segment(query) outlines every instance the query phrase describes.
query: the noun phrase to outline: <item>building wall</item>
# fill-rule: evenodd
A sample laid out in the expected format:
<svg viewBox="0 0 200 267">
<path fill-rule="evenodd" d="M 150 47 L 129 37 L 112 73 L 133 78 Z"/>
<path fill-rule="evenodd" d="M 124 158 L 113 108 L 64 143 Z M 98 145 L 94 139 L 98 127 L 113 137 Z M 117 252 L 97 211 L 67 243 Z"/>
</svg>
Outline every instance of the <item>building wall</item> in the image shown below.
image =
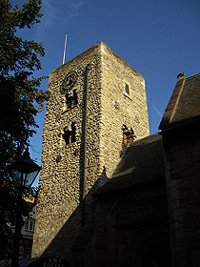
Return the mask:
<svg viewBox="0 0 200 267">
<path fill-rule="evenodd" d="M 33 257 L 48 255 L 64 258 L 68 257 L 71 246 L 78 232 L 85 213 L 82 201 L 89 191 L 94 190 L 94 184 L 100 177 L 104 178 L 111 175 L 120 157 L 120 151 L 122 147 L 122 126 L 124 122 L 129 127 L 133 127 L 138 138 L 148 134 L 148 120 L 144 80 L 142 76 L 116 55 L 105 44 L 101 42 L 54 71 L 49 77 L 49 86 L 50 98 L 48 102 L 43 138 L 42 170 L 40 178 L 40 192 L 33 246 Z M 77 80 L 72 90 L 77 90 L 78 105 L 70 109 L 66 109 L 66 97 L 60 93 L 60 87 L 65 76 L 72 71 L 77 73 Z M 70 127 L 71 122 L 75 123 L 76 131 L 76 142 L 66 145 L 63 135 L 65 127 Z M 129 83 L 130 91 L 130 97 L 124 95 L 124 82 Z M 115 107 L 115 101 L 120 101 L 119 109 Z M 90 209 L 86 205 L 86 215 L 90 214 Z M 90 202 L 91 198 L 87 196 L 86 204 Z M 84 159 L 84 149 L 86 155 Z"/>
<path fill-rule="evenodd" d="M 35 225 L 36 207 L 37 206 L 33 206 L 33 207 L 27 218 L 24 218 L 24 225 L 22 228 L 21 232 L 22 238 L 20 244 L 21 242 L 20 253 L 20 258 L 30 258 L 31 256 L 32 244 L 34 231 Z"/>
<path fill-rule="evenodd" d="M 199 232 L 200 218 L 199 214 L 200 206 L 200 185 L 199 181 L 200 173 L 200 144 L 198 131 L 199 121 L 193 124 L 191 121 L 191 124 L 181 127 L 163 133 L 163 140 L 165 149 L 166 165 L 166 177 L 168 197 L 171 238 L 171 244 L 174 266 L 180 267 L 199 266 L 200 262 L 200 237 Z"/>
<path fill-rule="evenodd" d="M 76 257 L 83 255 L 82 262 L 80 261 L 73 266 L 94 266 L 98 267 L 103 266 L 135 266 L 139 267 L 154 266 L 151 260 L 155 259 L 155 266 L 170 267 L 170 253 L 168 220 L 166 191 L 163 176 L 162 184 L 158 183 L 148 187 L 132 188 L 127 193 L 120 192 L 103 196 L 98 200 L 98 204 L 95 210 L 95 228 L 89 242 L 82 250 L 74 250 Z M 152 258 L 147 254 L 151 251 L 153 255 Z M 154 248 L 159 242 L 160 246 L 160 251 L 158 247 Z"/>
<path fill-rule="evenodd" d="M 125 125 L 129 128 L 132 128 L 135 134 L 136 140 L 149 135 L 149 128 L 147 106 L 145 85 L 145 81 L 142 75 L 135 70 L 111 50 L 108 46 L 102 45 L 102 98 L 101 125 L 100 148 L 101 158 L 100 156 L 101 165 L 106 167 L 107 175 L 110 177 L 119 160 L 123 148 L 122 143 L 123 134 L 122 133 L 122 126 Z M 129 94 L 124 90 L 127 84 L 129 88 Z"/>
<path fill-rule="evenodd" d="M 81 220 L 73 217 L 80 217 L 79 198 L 80 200 L 80 179 L 82 159 L 81 143 L 82 139 L 83 106 L 84 104 L 83 94 L 84 88 L 84 74 L 86 66 L 92 62 L 95 66 L 94 88 L 89 87 L 89 91 L 94 90 L 88 93 L 89 98 L 87 102 L 93 104 L 88 109 L 89 116 L 87 133 L 93 141 L 98 142 L 99 125 L 98 121 L 99 107 L 98 103 L 99 99 L 100 85 L 96 82 L 100 80 L 98 70 L 100 73 L 100 55 L 98 45 L 73 60 L 57 69 L 50 75 L 49 82 L 49 86 L 50 98 L 48 102 L 47 110 L 44 128 L 43 139 L 42 170 L 40 178 L 40 187 L 39 202 L 37 210 L 37 216 L 33 247 L 33 256 L 39 256 L 45 253 L 55 253 L 52 244 L 55 243 L 59 247 L 63 247 L 63 241 L 65 244 L 65 249 L 70 246 Z M 65 111 L 65 98 L 60 92 L 60 86 L 66 74 L 72 71 L 76 71 L 78 76 L 77 84 L 73 87 L 77 90 L 78 105 L 69 111 Z M 76 142 L 66 145 L 62 135 L 64 127 L 68 126 L 70 122 L 76 122 Z M 93 173 L 93 180 L 98 172 L 98 146 L 94 149 L 94 142 L 87 145 L 89 151 L 93 150 L 90 160 L 94 162 L 90 165 L 90 172 Z M 63 255 L 63 249 L 58 249 L 56 253 Z M 96 116 L 91 118 L 92 110 Z M 93 129 L 91 124 L 95 120 Z M 59 240 L 58 235 L 64 237 Z M 88 163 L 89 157 L 86 162 Z"/>
</svg>

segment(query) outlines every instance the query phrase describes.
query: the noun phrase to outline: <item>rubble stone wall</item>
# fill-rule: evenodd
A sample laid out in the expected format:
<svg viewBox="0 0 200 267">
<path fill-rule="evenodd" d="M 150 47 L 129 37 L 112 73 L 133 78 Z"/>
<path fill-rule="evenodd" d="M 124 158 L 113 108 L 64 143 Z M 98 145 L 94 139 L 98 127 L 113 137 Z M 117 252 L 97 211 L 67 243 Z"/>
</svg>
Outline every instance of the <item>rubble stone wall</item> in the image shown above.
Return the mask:
<svg viewBox="0 0 200 267">
<path fill-rule="evenodd" d="M 63 257 L 63 251 L 67 252 L 73 241 L 80 226 L 80 217 L 81 209 L 79 204 L 80 196 L 80 177 L 83 157 L 81 144 L 83 138 L 82 133 L 84 113 L 84 101 L 83 97 L 85 88 L 84 81 L 86 68 L 88 64 L 92 64 L 92 69 L 88 72 L 92 71 L 93 75 L 88 74 L 88 82 L 87 135 L 86 143 L 87 151 L 86 150 L 87 157 L 86 162 L 87 176 L 91 176 L 93 180 L 97 178 L 99 161 L 99 117 L 100 95 L 100 73 L 101 67 L 99 47 L 95 46 L 56 70 L 50 75 L 49 82 L 49 86 L 50 98 L 48 103 L 44 128 L 43 137 L 42 170 L 40 178 L 40 186 L 39 203 L 37 207 L 37 214 L 36 227 L 34 237 L 32 256 L 50 255 Z M 60 92 L 60 86 L 65 76 L 72 71 L 76 71 L 78 79 L 73 89 L 77 90 L 78 105 L 69 110 L 65 111 L 65 97 Z M 66 145 L 63 136 L 63 129 L 68 126 L 73 121 L 76 127 L 76 142 Z M 92 185 L 91 180 L 87 186 L 87 191 Z"/>
<path fill-rule="evenodd" d="M 148 135 L 149 135 L 149 128 L 146 96 L 145 85 L 145 81 L 142 75 L 135 70 L 117 55 L 107 46 L 102 46 L 102 94 L 101 133 L 100 142 L 101 158 L 100 156 L 101 165 L 106 166 L 106 171 L 109 178 L 120 159 L 120 154 L 122 157 L 123 151 L 123 147 L 122 143 L 123 135 L 122 126 L 125 125 L 129 128 L 132 128 L 136 136 L 136 139 L 140 139 Z M 126 92 L 126 86 L 128 86 L 129 93 Z"/>
<path fill-rule="evenodd" d="M 59 257 L 70 261 L 70 249 L 80 229 L 83 212 L 83 205 L 82 200 L 93 188 L 96 181 L 101 177 L 110 176 L 119 160 L 122 147 L 122 128 L 123 124 L 133 129 L 138 139 L 149 134 L 145 85 L 143 77 L 125 62 L 104 44 L 100 42 L 94 46 L 51 73 L 49 80 L 49 87 L 50 97 L 48 101 L 43 137 L 42 171 L 40 177 L 40 190 L 37 209 L 36 225 L 33 244 L 32 257 L 44 256 Z M 71 72 L 75 73 L 76 81 L 71 89 L 70 96 L 76 91 L 78 103 L 71 108 L 67 107 L 66 96 L 59 91 L 65 77 Z M 71 131 L 71 126 L 75 124 L 75 142 L 67 144 L 63 137 L 67 130 Z M 128 93 L 124 90 L 127 83 L 128 87 Z M 86 154 L 84 167 L 84 149 Z"/>
</svg>

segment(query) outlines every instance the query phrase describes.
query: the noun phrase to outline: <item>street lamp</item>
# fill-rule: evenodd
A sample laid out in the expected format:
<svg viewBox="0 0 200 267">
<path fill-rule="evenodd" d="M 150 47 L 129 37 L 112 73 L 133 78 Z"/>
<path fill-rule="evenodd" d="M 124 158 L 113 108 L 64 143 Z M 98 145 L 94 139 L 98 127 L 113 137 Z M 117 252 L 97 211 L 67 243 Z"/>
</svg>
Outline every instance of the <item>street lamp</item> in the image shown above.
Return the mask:
<svg viewBox="0 0 200 267">
<path fill-rule="evenodd" d="M 23 155 L 21 159 L 13 163 L 10 167 L 10 168 L 12 172 L 12 176 L 15 186 L 18 190 L 19 191 L 19 195 L 17 199 L 16 208 L 16 217 L 15 230 L 13 243 L 12 258 L 12 267 L 18 267 L 19 254 L 20 242 L 21 229 L 22 219 L 22 195 L 26 189 L 29 189 L 34 182 L 41 168 L 41 167 L 36 164 L 30 157 L 29 153 L 28 148 L 27 148 Z"/>
</svg>

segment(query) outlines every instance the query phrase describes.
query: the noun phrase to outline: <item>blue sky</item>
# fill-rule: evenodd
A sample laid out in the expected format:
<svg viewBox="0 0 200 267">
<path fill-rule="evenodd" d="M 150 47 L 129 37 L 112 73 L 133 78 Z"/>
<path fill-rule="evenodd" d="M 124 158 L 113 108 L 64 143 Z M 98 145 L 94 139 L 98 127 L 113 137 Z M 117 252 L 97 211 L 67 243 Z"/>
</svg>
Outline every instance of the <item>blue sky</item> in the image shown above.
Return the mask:
<svg viewBox="0 0 200 267">
<path fill-rule="evenodd" d="M 145 77 L 146 82 L 150 127 L 151 133 L 157 132 L 159 123 L 175 84 L 177 74 L 184 71 L 187 77 L 200 72 L 200 0 L 89 0 L 43 0 L 42 9 L 43 17 L 40 24 L 36 25 L 32 30 L 23 32 L 23 37 L 29 39 L 33 39 L 44 44 L 46 50 L 46 54 L 42 61 L 42 68 L 41 75 L 47 75 L 62 64 L 65 33 L 68 33 L 68 40 L 66 61 L 76 56 L 99 41 L 103 41 Z M 31 155 L 41 165 L 42 134 L 45 111 L 37 117 L 37 121 L 40 127 L 37 133 L 31 141 Z M 47 90 L 47 81 L 42 84 L 42 89 Z M 13 0 L 11 2 L 20 4 L 26 1 L 19 1 Z"/>
</svg>

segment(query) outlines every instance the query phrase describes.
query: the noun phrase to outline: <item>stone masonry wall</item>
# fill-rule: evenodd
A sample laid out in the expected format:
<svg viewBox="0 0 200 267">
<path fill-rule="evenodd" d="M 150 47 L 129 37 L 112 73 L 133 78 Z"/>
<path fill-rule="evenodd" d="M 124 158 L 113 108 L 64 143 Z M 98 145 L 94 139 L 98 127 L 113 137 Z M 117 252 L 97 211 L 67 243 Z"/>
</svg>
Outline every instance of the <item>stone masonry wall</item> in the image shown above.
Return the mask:
<svg viewBox="0 0 200 267">
<path fill-rule="evenodd" d="M 104 44 L 100 42 L 64 65 L 52 72 L 49 79 L 49 86 L 50 98 L 48 102 L 43 138 L 42 170 L 40 178 L 40 185 L 39 202 L 37 209 L 36 225 L 33 243 L 32 257 L 45 256 L 61 257 L 71 262 L 70 249 L 81 227 L 82 201 L 83 197 L 88 194 L 99 177 L 111 175 L 120 158 L 119 156 L 122 149 L 122 128 L 123 124 L 134 129 L 137 139 L 149 134 L 144 78 Z M 78 79 L 72 89 L 77 91 L 78 104 L 70 109 L 66 110 L 66 97 L 60 93 L 60 87 L 66 75 L 72 71 L 76 73 Z M 76 141 L 67 145 L 63 137 L 65 127 L 71 127 L 71 122 L 75 123 L 76 133 Z M 124 90 L 127 83 L 131 92 L 127 95 Z M 83 167 L 84 159 L 84 147 L 86 153 L 85 164 L 85 173 Z M 84 173 L 86 181 L 83 181 Z"/>
<path fill-rule="evenodd" d="M 169 243 L 169 230 L 167 214 L 167 201 L 164 177 L 160 181 L 155 184 L 136 188 L 132 187 L 129 191 L 124 192 L 122 191 L 115 194 L 111 192 L 100 197 L 94 213 L 95 229 L 89 243 L 79 254 L 84 251 L 85 257 L 84 263 L 80 264 L 80 262 L 74 266 L 100 267 L 105 266 L 113 267 L 120 266 L 149 266 L 142 264 L 146 253 L 145 251 L 158 241 L 164 239 L 168 245 Z M 166 255 L 164 252 L 164 255 L 168 256 L 168 251 L 166 248 Z"/>
<path fill-rule="evenodd" d="M 102 97 L 101 130 L 100 144 L 101 154 L 101 165 L 106 167 L 107 176 L 111 176 L 111 175 L 119 160 L 123 149 L 122 144 L 123 135 L 122 128 L 123 124 L 130 128 L 130 127 L 134 130 L 137 140 L 148 135 L 149 135 L 149 130 L 147 106 L 145 86 L 145 81 L 141 74 L 135 70 L 117 55 L 108 47 L 102 44 Z M 126 83 L 129 88 L 129 94 L 126 93 L 125 89 Z"/>
<path fill-rule="evenodd" d="M 200 238 L 199 232 L 200 218 L 199 212 L 200 208 L 200 184 L 199 180 L 200 174 L 200 144 L 197 127 L 187 131 L 185 129 L 181 131 L 172 133 L 174 137 L 172 142 L 168 140 L 167 133 L 164 138 L 166 157 L 166 178 L 168 194 L 169 209 L 170 227 L 171 227 L 172 251 L 174 266 L 180 267 L 199 266 Z M 179 135 L 179 139 L 174 138 Z"/>
<path fill-rule="evenodd" d="M 98 176 L 99 155 L 99 113 L 100 91 L 100 63 L 99 48 L 96 46 L 59 68 L 50 75 L 49 82 L 49 87 L 50 97 L 48 104 L 44 129 L 43 138 L 43 165 L 40 180 L 40 186 L 39 203 L 37 209 L 37 215 L 36 226 L 33 245 L 33 256 L 50 255 L 61 257 L 66 257 L 68 251 L 78 231 L 80 224 L 80 209 L 79 205 L 80 193 L 80 180 L 82 160 L 82 134 L 84 111 L 83 102 L 84 82 L 84 73 L 87 65 L 92 63 L 92 68 L 89 72 L 88 77 L 88 107 L 87 134 L 88 138 L 86 142 L 87 152 L 86 168 L 90 167 L 87 175 L 91 176 L 93 180 Z M 77 91 L 78 99 L 78 106 L 66 112 L 63 111 L 65 104 L 65 99 L 60 93 L 59 88 L 66 74 L 71 71 L 76 71 L 78 75 L 78 80 L 74 87 Z M 75 122 L 76 128 L 76 142 L 66 145 L 62 135 L 62 130 L 71 122 Z M 90 180 L 87 190 L 93 185 Z M 92 71 L 93 76 L 89 75 Z"/>
</svg>

